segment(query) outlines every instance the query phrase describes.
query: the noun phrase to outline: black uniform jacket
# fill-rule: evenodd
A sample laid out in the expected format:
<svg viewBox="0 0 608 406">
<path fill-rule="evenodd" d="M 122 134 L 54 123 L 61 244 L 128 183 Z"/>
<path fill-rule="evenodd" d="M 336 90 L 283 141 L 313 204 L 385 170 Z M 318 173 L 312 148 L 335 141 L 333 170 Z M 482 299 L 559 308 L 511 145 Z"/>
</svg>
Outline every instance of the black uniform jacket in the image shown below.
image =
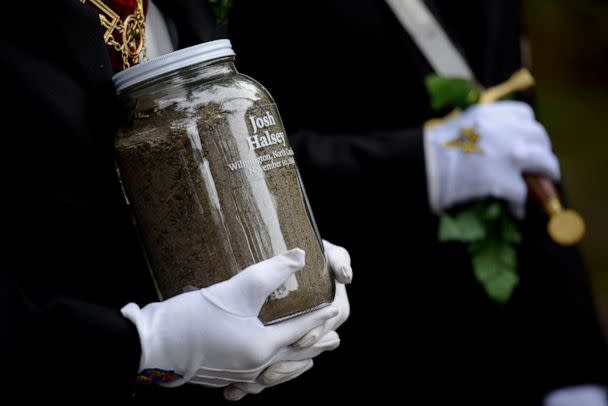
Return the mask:
<svg viewBox="0 0 608 406">
<path fill-rule="evenodd" d="M 319 394 L 306 388 L 330 384 L 333 398 L 354 401 L 362 392 L 372 393 L 379 399 L 410 399 L 411 404 L 451 404 L 459 399 L 469 404 L 539 404 L 544 393 L 559 386 L 608 381 L 608 357 L 591 298 L 586 272 L 577 249 L 557 247 L 546 235 L 546 216 L 530 204 L 527 219 L 519 225 L 524 240 L 518 250 L 520 283 L 508 305 L 491 302 L 474 276 L 465 245 L 437 242 L 437 217 L 429 210 L 421 126 L 424 121 L 434 116 L 424 86 L 424 77 L 431 72 L 430 65 L 383 0 L 285 1 L 280 0 L 238 1 L 230 18 L 230 35 L 237 54 L 237 68 L 262 82 L 276 99 L 288 131 L 322 237 L 348 247 L 353 260 L 354 280 L 349 290 L 352 309 L 351 317 L 340 330 L 343 344 L 335 353 L 320 357 L 310 374 L 293 383 L 302 397 L 312 400 Z M 520 9 L 515 0 L 425 1 L 471 65 L 476 77 L 486 86 L 501 83 L 520 67 Z"/>
</svg>

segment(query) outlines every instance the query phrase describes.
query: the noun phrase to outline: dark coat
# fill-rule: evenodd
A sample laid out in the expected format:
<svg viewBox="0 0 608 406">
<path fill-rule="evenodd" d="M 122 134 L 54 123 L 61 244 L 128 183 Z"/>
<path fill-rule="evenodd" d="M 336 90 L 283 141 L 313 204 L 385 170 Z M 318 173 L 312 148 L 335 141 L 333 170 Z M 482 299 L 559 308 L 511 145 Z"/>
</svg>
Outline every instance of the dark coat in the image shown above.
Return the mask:
<svg viewBox="0 0 608 406">
<path fill-rule="evenodd" d="M 528 218 L 519 225 L 524 239 L 518 251 L 520 283 L 508 305 L 492 303 L 474 277 L 465 246 L 458 244 L 442 244 L 437 241 L 437 219 L 428 208 L 421 124 L 432 117 L 423 79 L 432 69 L 383 0 L 289 1 L 275 0 L 238 2 L 230 18 L 230 35 L 237 54 L 236 67 L 263 83 L 274 96 L 285 121 L 316 219 L 323 238 L 345 245 L 351 253 L 355 278 L 349 291 L 352 308 L 351 318 L 340 330 L 343 340 L 340 350 L 319 358 L 318 365 L 303 379 L 276 390 L 293 391 L 310 400 L 320 395 L 308 389 L 311 385 L 333 387 L 331 397 L 348 401 L 367 391 L 379 400 L 416 399 L 425 394 L 428 400 L 411 404 L 449 404 L 461 400 L 468 404 L 539 404 L 544 393 L 559 386 L 608 381 L 608 351 L 597 321 L 584 266 L 577 249 L 557 247 L 547 236 L 545 216 L 534 206 L 528 206 Z M 464 54 L 479 80 L 486 86 L 502 82 L 520 67 L 519 2 L 510 0 L 457 1 L 437 0 L 427 2 Z"/>
</svg>

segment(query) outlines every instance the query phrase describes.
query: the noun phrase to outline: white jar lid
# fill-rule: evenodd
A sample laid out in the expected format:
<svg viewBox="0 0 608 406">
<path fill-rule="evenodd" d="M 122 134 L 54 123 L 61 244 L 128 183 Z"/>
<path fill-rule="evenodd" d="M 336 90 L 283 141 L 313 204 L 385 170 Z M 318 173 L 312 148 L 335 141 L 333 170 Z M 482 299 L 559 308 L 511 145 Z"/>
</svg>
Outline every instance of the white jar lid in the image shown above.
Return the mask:
<svg viewBox="0 0 608 406">
<path fill-rule="evenodd" d="M 113 76 L 113 81 L 118 93 L 122 92 L 126 89 L 149 79 L 189 66 L 212 60 L 213 59 L 235 55 L 229 40 L 225 39 L 221 39 L 204 43 L 186 48 L 157 57 L 129 68 L 118 73 Z"/>
</svg>

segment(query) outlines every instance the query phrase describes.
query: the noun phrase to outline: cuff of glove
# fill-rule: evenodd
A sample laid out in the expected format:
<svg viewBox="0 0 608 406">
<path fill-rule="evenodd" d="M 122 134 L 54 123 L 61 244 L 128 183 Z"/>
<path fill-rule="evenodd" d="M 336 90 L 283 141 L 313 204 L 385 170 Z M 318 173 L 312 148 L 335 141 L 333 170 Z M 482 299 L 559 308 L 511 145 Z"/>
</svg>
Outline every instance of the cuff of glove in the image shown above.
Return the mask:
<svg viewBox="0 0 608 406">
<path fill-rule="evenodd" d="M 583 386 L 577 386 L 556 390 L 547 395 L 543 403 L 544 406 L 577 406 L 581 405 L 590 406 L 608 406 L 608 395 L 605 387 L 594 385 L 585 385 Z"/>
<path fill-rule="evenodd" d="M 136 383 L 149 384 L 168 384 L 183 378 L 183 373 L 170 368 L 165 367 L 170 364 L 162 356 L 163 352 L 158 343 L 150 334 L 146 326 L 150 324 L 146 319 L 139 306 L 134 303 L 129 303 L 121 309 L 121 314 L 135 325 L 139 334 L 141 346 L 141 352 L 139 372 L 136 378 Z M 157 354 L 162 355 L 154 357 L 153 354 Z"/>
<path fill-rule="evenodd" d="M 441 211 L 439 203 L 439 196 L 440 190 L 437 161 L 436 153 L 432 134 L 433 130 L 426 126 L 423 130 L 423 140 L 425 160 L 426 173 L 428 196 L 429 204 L 433 212 L 438 213 Z"/>
</svg>

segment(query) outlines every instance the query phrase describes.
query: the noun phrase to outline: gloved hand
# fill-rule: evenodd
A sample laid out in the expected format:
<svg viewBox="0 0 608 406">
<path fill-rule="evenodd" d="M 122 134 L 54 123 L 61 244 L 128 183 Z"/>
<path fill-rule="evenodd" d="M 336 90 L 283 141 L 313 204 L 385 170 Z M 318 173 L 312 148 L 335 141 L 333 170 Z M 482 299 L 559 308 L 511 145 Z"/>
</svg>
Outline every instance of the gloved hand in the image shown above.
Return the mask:
<svg viewBox="0 0 608 406">
<path fill-rule="evenodd" d="M 268 387 L 289 381 L 299 376 L 313 366 L 313 358 L 322 352 L 335 349 L 339 344 L 340 340 L 335 330 L 349 317 L 350 309 L 345 284 L 349 284 L 352 280 L 352 271 L 349 253 L 343 248 L 323 240 L 327 260 L 330 269 L 333 273 L 336 280 L 336 294 L 332 305 L 338 309 L 338 314 L 310 331 L 303 337 L 276 357 L 276 363 L 268 367 L 257 376 L 253 376 L 248 382 L 236 382 L 232 383 L 224 389 L 224 397 L 228 400 L 239 400 L 247 394 L 256 394 Z M 208 386 L 226 386 L 226 381 L 211 382 L 205 377 L 206 373 L 202 368 L 190 382 Z"/>
<path fill-rule="evenodd" d="M 140 380 L 156 382 L 169 387 L 178 386 L 188 381 L 198 371 L 203 371 L 207 383 L 217 386 L 225 386 L 233 382 L 252 382 L 265 369 L 279 360 L 288 359 L 295 361 L 313 358 L 318 352 L 336 347 L 339 341 L 337 335 L 306 349 L 298 350 L 290 346 L 311 330 L 338 315 L 338 309 L 332 305 L 276 325 L 264 326 L 257 317 L 267 297 L 278 288 L 294 273 L 304 267 L 305 255 L 301 249 L 293 249 L 283 254 L 251 266 L 228 280 L 203 289 L 182 294 L 162 302 L 150 304 L 141 309 L 134 303 L 126 304 L 121 313 L 135 324 L 139 333 L 142 351 L 140 363 Z"/>
<path fill-rule="evenodd" d="M 491 104 L 476 105 L 469 108 L 460 115 L 425 131 L 424 142 L 430 205 L 434 211 L 439 212 L 459 203 L 492 196 L 509 202 L 512 213 L 520 219 L 524 214 L 527 189 L 521 173 L 526 172 L 544 175 L 555 181 L 560 179 L 559 161 L 551 151 L 551 143 L 543 126 L 535 120 L 533 110 L 526 104 L 520 102 L 504 101 Z"/>
<path fill-rule="evenodd" d="M 548 394 L 543 401 L 543 406 L 608 406 L 608 392 L 605 387 L 594 385 L 580 385 L 578 386 L 568 387 L 556 390 Z"/>
</svg>

